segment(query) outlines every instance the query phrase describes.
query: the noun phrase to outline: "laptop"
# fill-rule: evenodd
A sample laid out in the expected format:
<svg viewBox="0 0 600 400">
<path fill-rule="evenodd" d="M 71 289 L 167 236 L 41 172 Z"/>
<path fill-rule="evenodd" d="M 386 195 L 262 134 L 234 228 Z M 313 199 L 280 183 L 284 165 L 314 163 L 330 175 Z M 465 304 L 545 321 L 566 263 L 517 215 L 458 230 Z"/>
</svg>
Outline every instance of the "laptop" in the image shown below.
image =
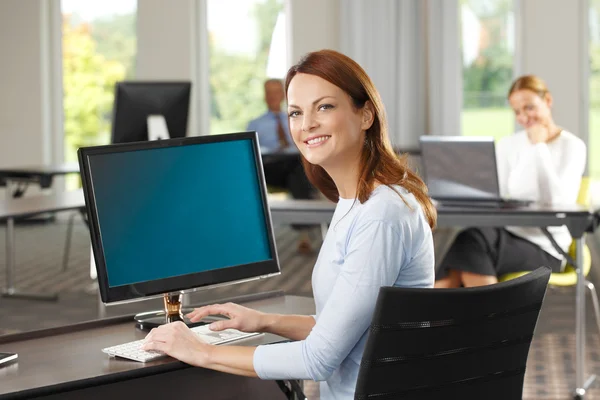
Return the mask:
<svg viewBox="0 0 600 400">
<path fill-rule="evenodd" d="M 434 136 L 421 136 L 420 141 L 422 163 L 425 181 L 428 187 L 430 196 L 444 206 L 484 207 L 505 208 L 523 207 L 532 203 L 530 200 L 501 198 L 500 192 L 496 159 L 495 143 L 492 137 Z"/>
</svg>

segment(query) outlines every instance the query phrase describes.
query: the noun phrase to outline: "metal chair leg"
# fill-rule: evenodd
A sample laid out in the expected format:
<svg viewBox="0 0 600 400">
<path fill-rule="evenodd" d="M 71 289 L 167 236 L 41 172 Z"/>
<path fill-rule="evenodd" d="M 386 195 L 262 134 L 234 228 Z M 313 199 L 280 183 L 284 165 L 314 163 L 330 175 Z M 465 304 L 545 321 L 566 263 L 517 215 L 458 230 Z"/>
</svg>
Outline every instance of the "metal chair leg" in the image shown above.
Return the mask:
<svg viewBox="0 0 600 400">
<path fill-rule="evenodd" d="M 70 250 L 72 239 L 72 234 L 74 222 L 74 219 L 77 215 L 77 213 L 72 213 L 69 217 L 67 228 L 66 238 L 64 251 L 63 256 L 63 264 L 62 269 L 64 273 L 68 268 L 68 264 L 69 260 Z"/>
<path fill-rule="evenodd" d="M 585 282 L 586 287 L 590 290 L 592 301 L 594 308 L 596 318 L 596 322 L 598 326 L 599 332 L 600 334 L 600 304 L 598 299 L 597 292 L 595 289 L 595 285 L 591 282 L 587 280 Z"/>
</svg>

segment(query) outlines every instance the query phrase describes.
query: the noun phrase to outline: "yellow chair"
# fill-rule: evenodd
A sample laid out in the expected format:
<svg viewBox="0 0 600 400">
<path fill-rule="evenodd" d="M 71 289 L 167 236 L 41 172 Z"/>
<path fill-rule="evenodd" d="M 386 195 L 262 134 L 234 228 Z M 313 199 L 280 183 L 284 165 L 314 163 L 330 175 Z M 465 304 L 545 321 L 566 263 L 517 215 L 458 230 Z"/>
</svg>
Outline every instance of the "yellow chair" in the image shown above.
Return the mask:
<svg viewBox="0 0 600 400">
<path fill-rule="evenodd" d="M 577 274 L 575 266 L 567 264 L 563 272 L 552 273 L 548 284 L 549 286 L 562 287 L 575 286 L 577 282 Z M 590 205 L 589 187 L 590 183 L 589 177 L 583 177 L 577 199 L 578 204 L 586 206 Z M 600 305 L 594 284 L 586 279 L 584 283 L 590 291 L 596 316 L 596 321 L 600 331 Z M 591 269 L 591 253 L 589 247 L 585 245 L 583 251 L 583 264 L 584 276 L 587 277 Z M 525 275 L 531 271 L 523 271 L 521 272 L 509 273 L 499 277 L 500 282 L 510 280 Z M 576 244 L 574 240 L 570 245 L 568 253 L 572 259 L 576 259 L 575 255 Z"/>
</svg>

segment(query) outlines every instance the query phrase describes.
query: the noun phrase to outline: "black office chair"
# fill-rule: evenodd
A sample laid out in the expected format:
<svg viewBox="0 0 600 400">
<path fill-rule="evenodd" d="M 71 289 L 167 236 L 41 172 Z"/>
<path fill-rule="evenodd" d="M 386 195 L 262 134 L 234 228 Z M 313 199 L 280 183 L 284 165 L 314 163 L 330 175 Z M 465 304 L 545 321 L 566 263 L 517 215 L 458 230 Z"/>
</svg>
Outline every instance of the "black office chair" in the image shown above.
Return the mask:
<svg viewBox="0 0 600 400">
<path fill-rule="evenodd" d="M 415 289 L 384 287 L 380 290 L 372 323 L 361 363 L 355 395 L 355 399 L 401 399 L 406 400 L 451 399 L 504 400 L 521 399 L 528 352 L 551 272 L 549 268 L 542 267 L 529 274 L 513 280 L 483 287 L 452 289 Z"/>
</svg>

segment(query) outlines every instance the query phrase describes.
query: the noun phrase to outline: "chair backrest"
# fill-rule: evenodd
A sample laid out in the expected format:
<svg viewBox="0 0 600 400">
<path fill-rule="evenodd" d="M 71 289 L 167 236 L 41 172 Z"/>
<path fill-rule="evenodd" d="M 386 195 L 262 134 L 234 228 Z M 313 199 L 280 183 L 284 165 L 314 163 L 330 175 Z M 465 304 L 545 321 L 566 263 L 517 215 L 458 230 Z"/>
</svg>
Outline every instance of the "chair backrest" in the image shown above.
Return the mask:
<svg viewBox="0 0 600 400">
<path fill-rule="evenodd" d="M 506 282 L 475 288 L 443 289 L 412 289 L 393 287 L 381 287 L 361 364 L 354 399 L 459 399 L 472 399 L 501 400 L 521 399 L 528 352 L 550 275 L 550 268 L 542 267 L 529 274 Z"/>
</svg>

